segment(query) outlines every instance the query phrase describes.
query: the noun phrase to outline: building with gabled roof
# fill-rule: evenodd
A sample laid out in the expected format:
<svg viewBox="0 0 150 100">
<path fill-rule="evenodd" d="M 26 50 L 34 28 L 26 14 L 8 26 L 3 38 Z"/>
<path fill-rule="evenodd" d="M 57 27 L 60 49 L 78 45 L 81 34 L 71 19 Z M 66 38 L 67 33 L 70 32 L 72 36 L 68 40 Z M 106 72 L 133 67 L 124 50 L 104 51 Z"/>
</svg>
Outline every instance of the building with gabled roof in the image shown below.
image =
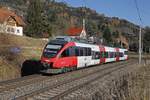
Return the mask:
<svg viewBox="0 0 150 100">
<path fill-rule="evenodd" d="M 23 36 L 23 26 L 25 26 L 25 24 L 22 18 L 19 16 L 14 12 L 7 8 L 2 7 L 1 9 L 0 7 L 0 32 L 3 33 L 8 33 L 18 35 Z"/>
<path fill-rule="evenodd" d="M 66 31 L 67 35 L 74 37 L 78 37 L 83 39 L 87 39 L 87 36 L 85 26 L 85 20 L 83 18 L 83 27 L 82 28 L 76 27 L 74 27 L 70 28 Z"/>
</svg>

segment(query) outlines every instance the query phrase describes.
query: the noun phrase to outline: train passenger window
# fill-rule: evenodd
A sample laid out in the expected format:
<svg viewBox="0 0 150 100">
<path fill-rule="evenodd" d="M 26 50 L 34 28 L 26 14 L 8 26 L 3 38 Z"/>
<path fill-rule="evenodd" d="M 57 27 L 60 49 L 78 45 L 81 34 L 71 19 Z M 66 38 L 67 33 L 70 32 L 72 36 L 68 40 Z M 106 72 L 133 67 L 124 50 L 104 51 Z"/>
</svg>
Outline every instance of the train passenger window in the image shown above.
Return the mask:
<svg viewBox="0 0 150 100">
<path fill-rule="evenodd" d="M 88 48 L 88 56 L 91 56 L 91 48 Z"/>
<path fill-rule="evenodd" d="M 68 57 L 69 55 L 69 49 L 66 49 L 66 51 L 65 49 L 61 55 L 61 57 Z"/>
<path fill-rule="evenodd" d="M 79 47 L 75 47 L 75 55 L 77 56 L 81 55 L 79 53 Z"/>
<path fill-rule="evenodd" d="M 92 58 L 93 60 L 95 56 L 94 57 L 95 53 L 94 51 L 91 52 Z"/>
<path fill-rule="evenodd" d="M 113 51 L 112 54 L 113 58 L 115 58 L 115 53 Z"/>
<path fill-rule="evenodd" d="M 100 52 L 100 58 L 105 58 L 105 52 Z"/>
<path fill-rule="evenodd" d="M 124 54 L 127 55 L 128 55 L 128 51 L 125 51 Z"/>
<path fill-rule="evenodd" d="M 75 56 L 75 47 L 70 47 L 65 50 L 63 52 L 61 55 L 63 57 Z"/>
<path fill-rule="evenodd" d="M 116 52 L 116 57 L 119 57 L 119 52 Z"/>
<path fill-rule="evenodd" d="M 121 57 L 123 57 L 123 53 L 120 52 L 119 55 Z"/>
<path fill-rule="evenodd" d="M 83 48 L 85 47 L 81 48 L 83 49 L 83 56 L 87 56 L 87 48 Z"/>
<path fill-rule="evenodd" d="M 88 56 L 88 48 L 84 48 L 85 52 L 85 56 Z"/>
<path fill-rule="evenodd" d="M 114 57 L 113 52 L 110 52 L 110 56 L 109 54 L 110 58 L 113 58 Z"/>
<path fill-rule="evenodd" d="M 95 59 L 100 59 L 100 52 L 96 52 Z"/>
<path fill-rule="evenodd" d="M 91 56 L 91 48 L 84 48 L 84 56 Z"/>
<path fill-rule="evenodd" d="M 100 52 L 98 52 L 92 51 L 92 59 L 100 59 Z"/>
<path fill-rule="evenodd" d="M 69 50 L 69 56 L 75 56 L 75 47 L 70 47 Z"/>
<path fill-rule="evenodd" d="M 108 52 L 104 52 L 104 56 L 105 58 L 109 58 L 109 56 Z"/>
<path fill-rule="evenodd" d="M 83 50 L 84 52 L 83 48 L 78 49 L 80 50 L 80 52 L 79 56 L 83 56 L 83 52 L 84 54 Z"/>
<path fill-rule="evenodd" d="M 113 51 L 114 57 L 115 58 L 116 57 L 116 53 L 114 52 Z"/>
</svg>

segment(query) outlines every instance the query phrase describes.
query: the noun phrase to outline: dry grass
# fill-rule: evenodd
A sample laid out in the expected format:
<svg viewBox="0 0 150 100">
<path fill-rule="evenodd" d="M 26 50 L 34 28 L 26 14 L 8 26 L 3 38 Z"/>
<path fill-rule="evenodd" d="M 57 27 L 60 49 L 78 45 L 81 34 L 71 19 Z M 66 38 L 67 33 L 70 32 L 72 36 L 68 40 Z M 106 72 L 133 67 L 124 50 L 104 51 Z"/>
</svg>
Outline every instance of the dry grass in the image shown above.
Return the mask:
<svg viewBox="0 0 150 100">
<path fill-rule="evenodd" d="M 122 76 L 119 72 L 115 78 L 111 78 L 111 75 L 108 79 L 107 77 L 104 81 L 101 81 L 105 83 L 106 84 L 100 84 L 102 85 L 101 88 L 98 88 L 98 85 L 97 87 L 98 91 L 94 93 L 91 96 L 89 100 L 93 99 L 91 100 L 150 100 L 150 62 L 148 66 L 148 63 L 146 66 L 138 67 L 137 65 L 137 70 L 135 66 L 135 70 L 130 73 L 127 73 Z M 107 84 L 105 81 L 106 80 L 109 82 Z M 92 89 L 92 86 L 91 87 Z"/>
<path fill-rule="evenodd" d="M 139 56 L 139 54 L 134 52 L 129 52 L 128 55 L 129 53 L 129 58 L 138 58 Z M 150 53 L 145 53 L 143 54 L 142 52 L 142 59 L 150 59 Z"/>
<path fill-rule="evenodd" d="M 33 38 L 17 36 L 8 34 L 4 34 L 0 33 L 0 81 L 20 77 L 20 72 L 22 65 L 22 64 L 25 60 L 34 59 L 39 59 L 41 55 L 42 50 L 47 41 L 46 41 L 39 39 L 33 39 Z M 20 51 L 16 53 L 11 51 L 14 48 L 19 48 Z"/>
<path fill-rule="evenodd" d="M 147 66 L 143 66 L 143 68 L 142 68 L 137 72 L 135 77 L 130 77 L 128 81 L 129 86 L 128 89 L 129 93 L 127 94 L 130 96 L 126 97 L 126 100 L 150 100 L 150 65 L 145 65 Z"/>
<path fill-rule="evenodd" d="M 0 46 L 8 46 L 6 45 L 15 46 L 19 46 L 34 47 L 40 47 L 38 48 L 43 47 L 44 44 L 45 46 L 46 41 L 40 40 L 42 39 L 37 39 L 23 36 L 19 36 L 8 34 L 6 34 L 0 33 L 0 43 L 1 45 Z"/>
<path fill-rule="evenodd" d="M 137 72 L 133 72 L 133 73 L 125 77 L 123 77 L 115 82 L 114 85 L 115 90 L 114 93 L 115 93 L 117 98 L 115 99 L 118 100 L 150 100 L 150 65 L 145 65 L 147 66 L 142 66 Z"/>
<path fill-rule="evenodd" d="M 12 79 L 18 77 L 20 77 L 20 70 L 18 68 L 14 67 L 12 67 L 12 65 L 6 62 L 7 61 L 1 58 L 0 59 L 0 80 L 7 80 Z"/>
</svg>

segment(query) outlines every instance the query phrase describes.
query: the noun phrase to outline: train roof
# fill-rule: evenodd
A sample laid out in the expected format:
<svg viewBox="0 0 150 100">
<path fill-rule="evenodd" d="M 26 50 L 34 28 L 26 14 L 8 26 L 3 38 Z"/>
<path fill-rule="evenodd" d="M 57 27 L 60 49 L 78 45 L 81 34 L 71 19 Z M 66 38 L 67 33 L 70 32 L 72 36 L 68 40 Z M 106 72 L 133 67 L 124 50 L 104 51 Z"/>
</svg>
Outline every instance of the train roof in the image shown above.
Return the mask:
<svg viewBox="0 0 150 100">
<path fill-rule="evenodd" d="M 58 36 L 53 40 L 51 40 L 47 43 L 50 44 L 63 45 L 64 45 L 69 42 L 74 42 L 86 45 L 94 46 L 98 46 L 98 44 L 94 44 L 88 43 L 88 41 L 81 39 L 79 40 L 75 38 L 73 38 L 69 36 Z M 99 46 L 108 48 L 112 49 L 115 48 L 119 48 L 117 47 L 112 47 L 100 45 Z M 126 50 L 128 49 L 121 48 L 119 49 Z"/>
<path fill-rule="evenodd" d="M 47 43 L 50 44 L 52 44 L 63 45 L 69 42 L 63 40 L 59 40 L 55 39 L 56 40 L 51 40 Z"/>
</svg>

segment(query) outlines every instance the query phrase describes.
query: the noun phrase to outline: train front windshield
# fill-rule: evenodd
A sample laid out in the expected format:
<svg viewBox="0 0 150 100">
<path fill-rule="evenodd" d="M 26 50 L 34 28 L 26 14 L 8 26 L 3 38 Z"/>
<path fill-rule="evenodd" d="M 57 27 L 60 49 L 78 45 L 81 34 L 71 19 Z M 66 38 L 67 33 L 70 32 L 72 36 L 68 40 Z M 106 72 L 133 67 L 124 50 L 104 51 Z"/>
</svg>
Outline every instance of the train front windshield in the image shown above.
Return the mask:
<svg viewBox="0 0 150 100">
<path fill-rule="evenodd" d="M 55 57 L 58 52 L 61 48 L 63 46 L 59 45 L 49 44 L 45 47 L 43 54 L 43 56 L 47 58 L 51 58 Z"/>
</svg>

